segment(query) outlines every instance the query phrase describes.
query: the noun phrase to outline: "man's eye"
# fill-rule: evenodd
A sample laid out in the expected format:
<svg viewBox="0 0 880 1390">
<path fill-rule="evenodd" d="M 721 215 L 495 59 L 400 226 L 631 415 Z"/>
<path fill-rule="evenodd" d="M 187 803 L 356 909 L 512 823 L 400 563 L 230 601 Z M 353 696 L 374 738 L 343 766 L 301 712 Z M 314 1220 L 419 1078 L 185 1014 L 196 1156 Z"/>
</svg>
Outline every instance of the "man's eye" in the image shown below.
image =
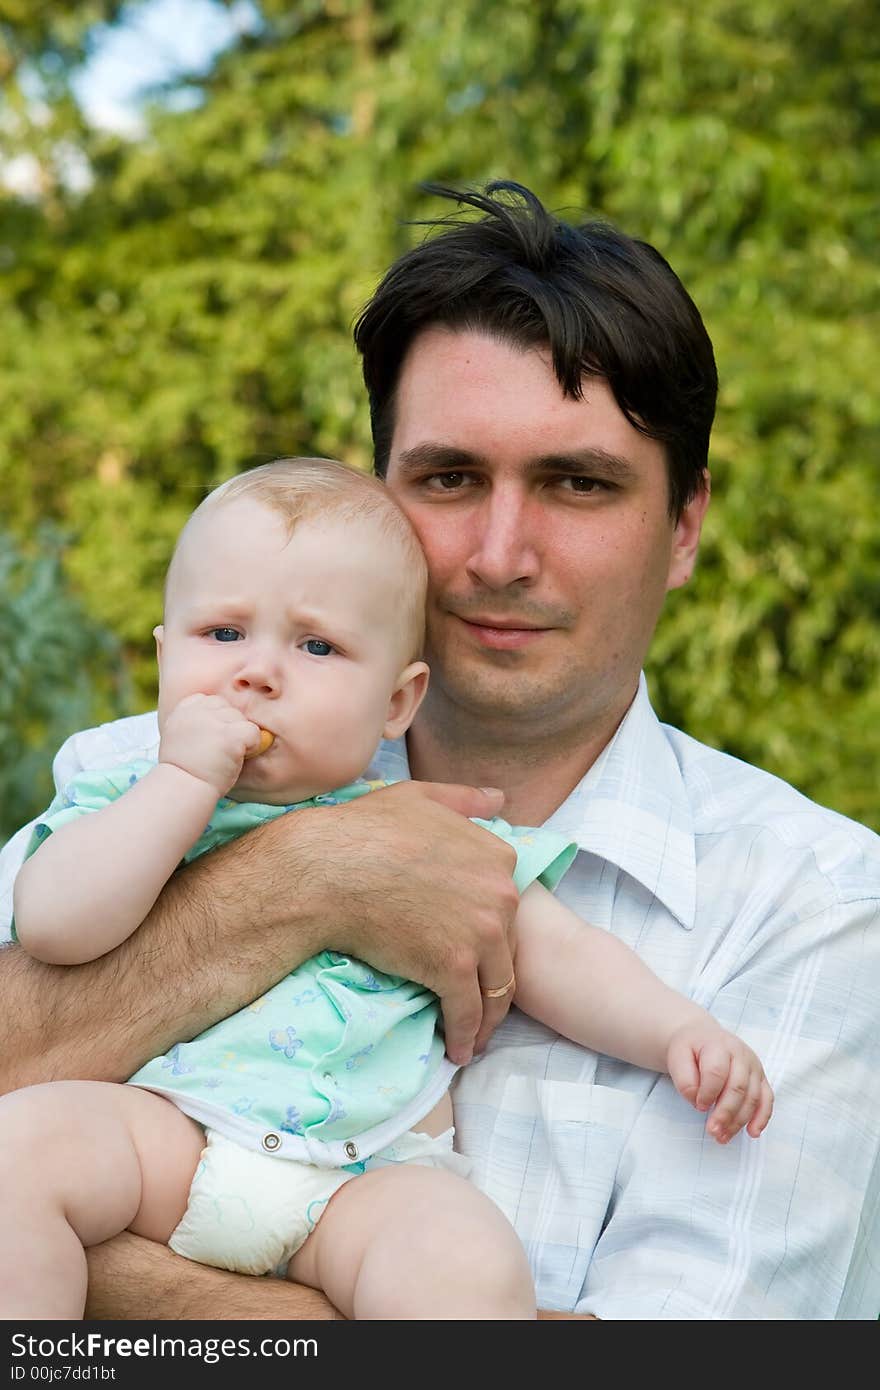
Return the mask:
<svg viewBox="0 0 880 1390">
<path fill-rule="evenodd" d="M 329 655 L 333 652 L 334 648 L 327 642 L 320 639 L 307 639 L 304 645 L 305 650 L 311 655 L 321 657 Z"/>
<path fill-rule="evenodd" d="M 241 639 L 241 635 L 237 630 L 230 627 L 220 627 L 210 630 L 209 635 L 213 637 L 219 642 L 233 642 Z"/>
<path fill-rule="evenodd" d="M 466 481 L 466 476 L 463 472 L 450 471 L 431 475 L 427 480 L 428 486 L 435 490 L 443 490 L 450 491 L 460 489 Z"/>
<path fill-rule="evenodd" d="M 585 495 L 601 490 L 604 485 L 601 480 L 587 476 L 574 476 L 568 475 L 561 480 L 563 484 L 576 494 Z"/>
</svg>

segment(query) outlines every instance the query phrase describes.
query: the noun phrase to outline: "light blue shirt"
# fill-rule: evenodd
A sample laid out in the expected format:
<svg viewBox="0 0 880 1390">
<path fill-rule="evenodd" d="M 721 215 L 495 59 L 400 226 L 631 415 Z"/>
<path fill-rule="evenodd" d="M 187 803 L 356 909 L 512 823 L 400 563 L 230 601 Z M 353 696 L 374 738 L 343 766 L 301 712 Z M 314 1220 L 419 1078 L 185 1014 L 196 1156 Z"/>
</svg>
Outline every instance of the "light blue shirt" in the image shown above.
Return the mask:
<svg viewBox="0 0 880 1390">
<path fill-rule="evenodd" d="M 540 1305 L 620 1319 L 875 1319 L 880 1308 L 880 842 L 869 830 L 812 804 L 778 780 L 657 722 L 643 683 L 615 738 L 546 826 L 576 840 L 581 850 L 556 893 L 579 914 L 629 943 L 666 982 L 694 998 L 756 1048 L 777 1095 L 774 1116 L 759 1141 L 742 1134 L 726 1148 L 705 1137 L 705 1119 L 677 1095 L 669 1079 L 588 1052 L 513 1009 L 485 1055 L 460 1073 L 453 1088 L 458 1145 L 474 1161 L 474 1179 L 507 1212 L 529 1253 Z M 59 786 L 83 767 L 156 753 L 155 717 L 141 716 L 74 736 L 55 759 Z M 0 927 L 11 917 L 11 887 L 29 832 L 22 832 L 0 854 Z M 403 744 L 382 747 L 369 775 L 393 778 L 409 775 Z"/>
</svg>

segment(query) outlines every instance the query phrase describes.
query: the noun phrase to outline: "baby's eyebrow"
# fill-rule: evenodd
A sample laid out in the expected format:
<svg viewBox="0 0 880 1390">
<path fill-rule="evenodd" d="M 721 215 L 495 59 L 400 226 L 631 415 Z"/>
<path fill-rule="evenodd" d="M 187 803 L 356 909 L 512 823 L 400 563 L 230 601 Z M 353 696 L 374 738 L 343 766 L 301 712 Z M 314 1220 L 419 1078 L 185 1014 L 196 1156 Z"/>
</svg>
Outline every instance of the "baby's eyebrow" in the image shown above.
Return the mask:
<svg viewBox="0 0 880 1390">
<path fill-rule="evenodd" d="M 222 600 L 218 602 L 207 602 L 194 605 L 188 609 L 188 618 L 195 624 L 216 626 L 242 620 L 249 616 L 250 611 L 247 605 L 243 602 L 231 600 Z"/>
</svg>

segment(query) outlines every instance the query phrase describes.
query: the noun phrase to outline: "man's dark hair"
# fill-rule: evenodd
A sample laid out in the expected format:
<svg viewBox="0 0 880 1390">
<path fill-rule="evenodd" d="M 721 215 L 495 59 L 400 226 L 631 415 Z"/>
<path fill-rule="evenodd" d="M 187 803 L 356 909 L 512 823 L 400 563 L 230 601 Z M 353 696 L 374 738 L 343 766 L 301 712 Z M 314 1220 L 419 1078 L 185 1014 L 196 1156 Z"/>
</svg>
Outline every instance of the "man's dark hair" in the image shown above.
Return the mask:
<svg viewBox="0 0 880 1390">
<path fill-rule="evenodd" d="M 718 389 L 713 349 L 698 310 L 667 262 L 653 247 L 597 220 L 574 226 L 552 216 L 530 190 L 509 180 L 490 183 L 484 193 L 461 191 L 435 184 L 424 185 L 425 192 L 454 200 L 483 214 L 479 219 L 458 215 L 418 224 L 441 230 L 395 260 L 356 323 L 354 335 L 369 395 L 377 474 L 385 475 L 394 425 L 395 394 L 403 361 L 416 335 L 432 325 L 486 333 L 521 348 L 549 347 L 556 375 L 566 396 L 581 399 L 584 375 L 605 377 L 622 413 L 637 430 L 661 442 L 667 450 L 670 514 L 675 518 L 701 487 Z"/>
</svg>

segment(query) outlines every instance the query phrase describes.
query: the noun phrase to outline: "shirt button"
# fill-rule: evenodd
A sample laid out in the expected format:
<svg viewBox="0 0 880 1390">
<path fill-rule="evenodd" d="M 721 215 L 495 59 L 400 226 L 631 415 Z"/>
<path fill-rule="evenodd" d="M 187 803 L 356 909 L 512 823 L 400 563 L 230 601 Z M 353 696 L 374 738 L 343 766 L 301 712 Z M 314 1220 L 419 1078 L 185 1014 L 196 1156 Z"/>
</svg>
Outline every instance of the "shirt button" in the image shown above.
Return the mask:
<svg viewBox="0 0 880 1390">
<path fill-rule="evenodd" d="M 358 1156 L 358 1149 L 355 1143 L 349 1141 L 344 1144 L 344 1151 L 347 1157 L 352 1160 L 357 1160 Z"/>
<path fill-rule="evenodd" d="M 263 1149 L 270 1153 L 276 1152 L 281 1146 L 282 1141 L 280 1135 L 274 1132 L 268 1132 L 263 1136 L 261 1141 Z"/>
</svg>

